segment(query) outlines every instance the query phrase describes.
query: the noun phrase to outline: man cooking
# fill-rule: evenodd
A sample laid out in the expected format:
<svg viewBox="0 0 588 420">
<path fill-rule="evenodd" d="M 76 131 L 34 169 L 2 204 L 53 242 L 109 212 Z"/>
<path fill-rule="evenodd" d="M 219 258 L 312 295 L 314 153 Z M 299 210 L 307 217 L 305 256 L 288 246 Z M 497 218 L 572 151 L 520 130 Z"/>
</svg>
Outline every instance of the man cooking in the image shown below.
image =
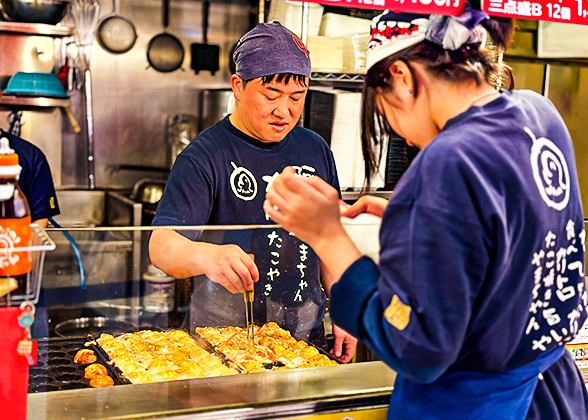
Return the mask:
<svg viewBox="0 0 588 420">
<path fill-rule="evenodd" d="M 317 176 L 339 190 L 335 166 L 331 151 L 323 139 L 311 131 L 297 126 L 304 105 L 310 74 L 309 52 L 297 36 L 276 22 L 260 24 L 243 36 L 235 48 L 236 73 L 230 79 L 237 106 L 232 114 L 198 135 L 176 160 L 153 222 L 154 226 L 245 225 L 269 225 L 269 219 L 263 210 L 264 197 L 272 182 L 286 166 L 293 166 L 300 176 L 310 177 Z M 190 327 L 234 325 L 245 317 L 242 292 L 255 289 L 254 316 L 256 323 L 274 321 L 291 331 L 296 337 L 324 347 L 324 333 L 322 322 L 326 294 L 330 291 L 331 279 L 310 247 L 283 230 L 273 228 L 234 230 L 227 226 L 228 231 L 190 231 L 154 230 L 150 240 L 150 256 L 153 264 L 175 278 L 198 276 L 194 285 Z M 335 345 L 332 353 L 343 362 L 349 362 L 355 351 L 357 340 L 334 325 Z"/>
</svg>

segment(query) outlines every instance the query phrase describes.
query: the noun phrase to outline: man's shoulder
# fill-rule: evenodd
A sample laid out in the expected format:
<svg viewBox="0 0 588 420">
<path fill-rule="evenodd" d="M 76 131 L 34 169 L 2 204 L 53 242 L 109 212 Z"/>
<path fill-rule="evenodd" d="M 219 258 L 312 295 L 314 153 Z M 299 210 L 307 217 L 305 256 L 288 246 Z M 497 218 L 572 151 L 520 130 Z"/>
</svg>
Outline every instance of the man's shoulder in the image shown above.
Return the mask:
<svg viewBox="0 0 588 420">
<path fill-rule="evenodd" d="M 222 120 L 212 126 L 202 131 L 195 137 L 184 151 L 183 154 L 192 155 L 198 155 L 207 152 L 213 153 L 219 149 L 224 147 L 225 142 L 228 140 L 229 134 L 223 126 L 223 120 Z"/>
<path fill-rule="evenodd" d="M 45 156 L 41 149 L 32 143 L 21 138 L 13 135 L 3 130 L 0 130 L 0 138 L 4 137 L 8 138 L 11 148 L 15 150 L 16 153 L 19 157 L 21 164 L 28 162 L 34 162 L 38 159 L 46 160 Z"/>
</svg>

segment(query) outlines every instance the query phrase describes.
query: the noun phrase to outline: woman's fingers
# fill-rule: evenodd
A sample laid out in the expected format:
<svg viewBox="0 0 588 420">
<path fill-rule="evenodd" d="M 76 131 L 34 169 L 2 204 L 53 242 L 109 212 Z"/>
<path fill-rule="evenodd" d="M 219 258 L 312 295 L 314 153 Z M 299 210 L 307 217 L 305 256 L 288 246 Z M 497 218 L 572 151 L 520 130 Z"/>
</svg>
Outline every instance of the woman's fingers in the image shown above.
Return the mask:
<svg viewBox="0 0 588 420">
<path fill-rule="evenodd" d="M 368 195 L 364 195 L 358 199 L 355 203 L 341 213 L 341 216 L 346 217 L 353 218 L 360 214 L 365 213 L 372 214 L 381 217 L 389 201 L 383 198 Z"/>
<path fill-rule="evenodd" d="M 357 201 L 350 206 L 344 211 L 340 214 L 344 217 L 352 218 L 360 214 L 366 212 L 368 206 L 369 200 L 366 196 L 361 196 Z"/>
</svg>

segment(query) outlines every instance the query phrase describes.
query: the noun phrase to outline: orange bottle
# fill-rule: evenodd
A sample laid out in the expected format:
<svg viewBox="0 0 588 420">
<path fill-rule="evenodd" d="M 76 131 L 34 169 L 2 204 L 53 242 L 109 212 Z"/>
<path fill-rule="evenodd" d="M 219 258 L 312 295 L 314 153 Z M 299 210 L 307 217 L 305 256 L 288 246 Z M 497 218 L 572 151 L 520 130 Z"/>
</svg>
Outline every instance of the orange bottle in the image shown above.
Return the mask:
<svg viewBox="0 0 588 420">
<path fill-rule="evenodd" d="M 31 237 L 31 217 L 28 203 L 18 184 L 18 180 L 21 172 L 18 155 L 11 149 L 7 138 L 0 138 L 0 248 L 17 248 L 29 246 Z M 0 252 L 0 282 L 10 277 L 17 279 L 18 287 L 13 293 L 20 294 L 26 291 L 26 282 L 27 274 L 32 268 L 32 263 L 28 252 Z"/>
</svg>

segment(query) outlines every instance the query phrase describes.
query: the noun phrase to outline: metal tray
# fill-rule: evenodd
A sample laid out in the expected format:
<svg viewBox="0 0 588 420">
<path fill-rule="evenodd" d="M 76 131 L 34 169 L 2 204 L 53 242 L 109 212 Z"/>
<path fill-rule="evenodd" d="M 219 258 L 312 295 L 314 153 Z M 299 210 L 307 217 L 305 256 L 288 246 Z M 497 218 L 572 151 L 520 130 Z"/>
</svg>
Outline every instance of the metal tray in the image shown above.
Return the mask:
<svg viewBox="0 0 588 420">
<path fill-rule="evenodd" d="M 106 367 L 112 369 L 112 375 L 115 385 L 120 384 L 133 384 L 130 380 L 124 376 L 123 372 L 115 365 L 113 365 L 109 356 L 96 340 L 100 337 L 91 335 L 93 334 L 88 334 L 88 342 L 92 344 L 86 347 L 94 350 L 98 358 L 102 358 Z M 187 331 L 181 330 L 186 332 L 194 339 L 196 343 L 206 351 L 216 357 L 220 359 L 223 364 L 228 367 L 236 370 L 240 373 L 244 373 L 244 369 L 236 363 L 228 358 L 209 343 L 200 337 L 197 337 Z M 154 328 L 155 331 L 167 332 L 159 328 Z M 145 328 L 140 331 L 149 329 L 150 328 Z M 109 369 L 109 376 L 111 373 Z"/>
<path fill-rule="evenodd" d="M 113 365 L 111 360 L 109 356 L 103 348 L 96 342 L 94 337 L 90 334 L 88 334 L 86 343 L 85 347 L 93 350 L 98 360 L 97 362 L 103 364 L 106 368 L 110 377 L 113 379 L 115 385 L 127 385 L 132 384 L 128 378 L 124 377 L 123 373 L 117 366 Z"/>
<path fill-rule="evenodd" d="M 219 357 L 230 362 L 239 367 L 240 372 L 246 371 L 236 362 L 231 359 L 219 350 L 216 346 L 209 342 L 197 332 L 195 330 L 189 333 L 200 345 L 208 351 L 213 353 Z M 315 348 L 321 354 L 325 355 L 330 359 L 340 364 L 343 364 L 332 355 L 323 349 L 312 344 L 307 342 L 308 341 L 298 339 L 296 336 L 291 336 L 298 341 L 304 341 L 307 345 Z M 269 371 L 277 367 L 281 367 L 285 366 L 282 362 L 278 361 L 275 362 L 262 364 L 263 368 Z M 216 328 L 223 328 L 221 327 L 213 327 Z"/>
<path fill-rule="evenodd" d="M 32 366 L 29 370 L 29 382 L 28 393 L 34 393 L 76 389 L 90 388 L 89 379 L 84 378 L 84 370 L 90 364 L 80 364 L 73 361 L 75 354 L 81 349 L 88 348 L 83 344 L 87 341 L 83 336 L 74 338 L 45 338 L 37 339 L 38 347 L 38 361 L 36 366 Z M 93 349 L 97 357 L 97 363 L 103 364 L 116 385 L 129 382 L 124 382 L 113 366 L 107 364 L 103 354 Z"/>
</svg>

